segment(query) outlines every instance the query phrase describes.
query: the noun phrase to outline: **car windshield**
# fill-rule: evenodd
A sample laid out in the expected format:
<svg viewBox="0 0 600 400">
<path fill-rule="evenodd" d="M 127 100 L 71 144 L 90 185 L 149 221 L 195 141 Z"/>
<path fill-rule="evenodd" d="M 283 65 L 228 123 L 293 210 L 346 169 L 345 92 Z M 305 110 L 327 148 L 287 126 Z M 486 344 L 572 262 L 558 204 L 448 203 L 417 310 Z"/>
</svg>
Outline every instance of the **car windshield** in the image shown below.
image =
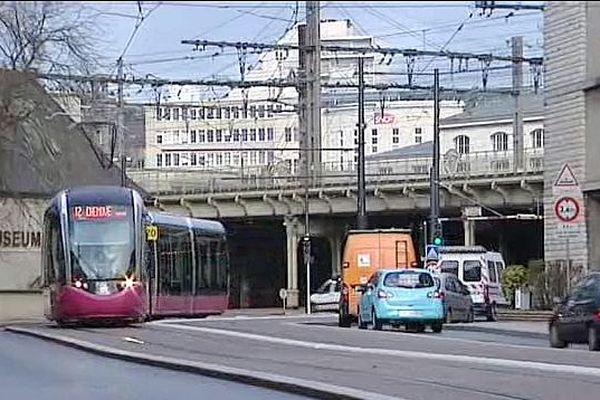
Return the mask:
<svg viewBox="0 0 600 400">
<path fill-rule="evenodd" d="M 384 286 L 389 287 L 407 288 L 411 289 L 420 288 L 433 287 L 435 283 L 432 275 L 426 272 L 412 271 L 400 271 L 387 274 L 384 280 Z"/>
<path fill-rule="evenodd" d="M 127 212 L 127 207 L 109 206 L 110 213 L 100 216 L 87 217 L 79 213 L 82 208 L 94 208 L 92 207 L 74 207 L 74 211 L 70 220 L 70 239 L 73 276 L 79 276 L 88 280 L 102 280 L 122 278 L 133 268 L 134 260 L 134 241 L 133 218 L 131 214 Z"/>
<path fill-rule="evenodd" d="M 463 265 L 463 280 L 466 282 L 479 282 L 481 279 L 481 263 L 476 260 L 466 260 Z"/>
</svg>

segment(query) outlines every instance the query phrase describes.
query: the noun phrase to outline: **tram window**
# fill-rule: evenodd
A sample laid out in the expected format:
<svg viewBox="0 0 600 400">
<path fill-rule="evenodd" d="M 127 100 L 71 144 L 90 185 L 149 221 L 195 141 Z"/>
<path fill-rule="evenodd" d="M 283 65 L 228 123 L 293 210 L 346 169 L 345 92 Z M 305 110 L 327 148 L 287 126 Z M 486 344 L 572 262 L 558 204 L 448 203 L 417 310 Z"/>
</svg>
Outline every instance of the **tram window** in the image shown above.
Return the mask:
<svg viewBox="0 0 600 400">
<path fill-rule="evenodd" d="M 196 287 L 197 291 L 201 291 L 208 288 L 208 282 L 206 278 L 205 272 L 209 264 L 209 251 L 208 242 L 205 240 L 200 238 L 196 238 L 196 257 L 197 261 L 196 266 L 197 266 L 196 277 Z"/>
<path fill-rule="evenodd" d="M 158 256 L 160 281 L 160 293 L 166 295 L 177 295 L 186 294 L 191 291 L 191 286 L 192 276 L 191 272 L 192 258 L 190 238 L 187 229 L 177 229 L 163 228 L 158 243 Z"/>
<path fill-rule="evenodd" d="M 228 264 L 229 262 L 228 257 L 227 246 L 225 241 L 219 241 L 219 249 L 217 265 L 217 274 L 216 289 L 227 289 L 227 284 Z"/>
</svg>

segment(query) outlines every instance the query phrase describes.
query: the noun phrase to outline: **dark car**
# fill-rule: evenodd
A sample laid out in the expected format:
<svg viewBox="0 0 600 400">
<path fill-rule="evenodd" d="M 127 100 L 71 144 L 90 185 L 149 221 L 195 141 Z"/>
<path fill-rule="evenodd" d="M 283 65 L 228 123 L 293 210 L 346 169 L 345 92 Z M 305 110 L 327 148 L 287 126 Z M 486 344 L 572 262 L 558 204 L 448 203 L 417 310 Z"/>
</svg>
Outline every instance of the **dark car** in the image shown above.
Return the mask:
<svg viewBox="0 0 600 400">
<path fill-rule="evenodd" d="M 570 343 L 585 343 L 587 342 L 591 351 L 596 351 L 600 350 L 600 273 L 596 272 L 586 276 L 572 289 L 570 294 L 564 300 L 555 299 L 556 306 L 549 324 L 550 346 L 557 348 L 564 348 Z"/>
</svg>

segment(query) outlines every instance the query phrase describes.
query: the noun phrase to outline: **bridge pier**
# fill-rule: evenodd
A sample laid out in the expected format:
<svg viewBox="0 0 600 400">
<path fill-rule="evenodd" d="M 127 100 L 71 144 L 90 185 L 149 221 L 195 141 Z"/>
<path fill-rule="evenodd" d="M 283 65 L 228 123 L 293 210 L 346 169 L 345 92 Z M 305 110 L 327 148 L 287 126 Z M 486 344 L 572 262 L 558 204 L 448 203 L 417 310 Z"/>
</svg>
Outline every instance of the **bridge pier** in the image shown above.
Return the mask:
<svg viewBox="0 0 600 400">
<path fill-rule="evenodd" d="M 464 246 L 473 246 L 476 244 L 475 231 L 475 220 L 467 220 L 467 213 L 465 208 L 462 211 L 463 220 L 464 238 Z"/>
<path fill-rule="evenodd" d="M 286 228 L 286 249 L 287 271 L 287 306 L 291 308 L 297 308 L 299 304 L 298 275 L 298 266 L 297 247 L 300 235 L 301 225 L 297 217 L 284 217 L 284 225 Z"/>
</svg>

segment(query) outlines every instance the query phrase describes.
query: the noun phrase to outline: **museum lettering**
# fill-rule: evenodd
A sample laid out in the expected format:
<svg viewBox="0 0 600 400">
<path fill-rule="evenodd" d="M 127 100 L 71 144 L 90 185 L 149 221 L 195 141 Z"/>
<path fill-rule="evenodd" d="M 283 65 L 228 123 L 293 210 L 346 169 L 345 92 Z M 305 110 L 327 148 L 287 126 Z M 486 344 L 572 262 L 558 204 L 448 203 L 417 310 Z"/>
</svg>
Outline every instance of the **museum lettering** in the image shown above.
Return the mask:
<svg viewBox="0 0 600 400">
<path fill-rule="evenodd" d="M 41 232 L 25 231 L 4 231 L 0 230 L 0 248 L 39 248 L 41 245 Z"/>
</svg>

